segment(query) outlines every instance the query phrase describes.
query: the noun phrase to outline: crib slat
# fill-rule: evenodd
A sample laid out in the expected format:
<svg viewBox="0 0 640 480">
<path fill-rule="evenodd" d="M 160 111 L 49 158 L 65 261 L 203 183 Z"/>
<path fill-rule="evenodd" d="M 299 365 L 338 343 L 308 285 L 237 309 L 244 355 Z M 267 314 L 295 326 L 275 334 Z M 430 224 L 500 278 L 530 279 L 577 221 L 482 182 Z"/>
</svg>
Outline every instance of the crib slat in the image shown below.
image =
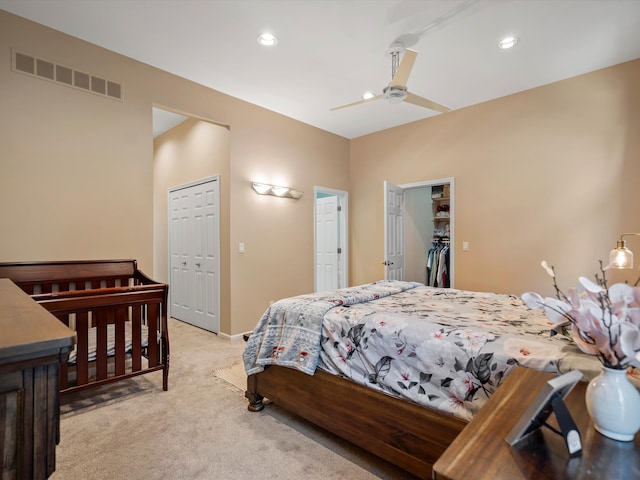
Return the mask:
<svg viewBox="0 0 640 480">
<path fill-rule="evenodd" d="M 69 291 L 70 287 L 69 282 L 59 282 L 58 285 L 58 291 L 61 292 L 65 291 Z"/>
<path fill-rule="evenodd" d="M 148 338 L 148 360 L 150 368 L 159 365 L 158 344 L 157 337 L 159 309 L 157 303 L 152 303 L 147 305 L 147 316 Z"/>
<path fill-rule="evenodd" d="M 107 334 L 108 312 L 102 310 L 98 310 L 95 312 L 96 322 L 97 345 L 96 352 L 96 377 L 99 381 L 107 378 Z"/>
<path fill-rule="evenodd" d="M 88 367 L 88 312 L 82 311 L 76 314 L 77 349 L 76 354 L 77 361 L 76 366 L 76 371 L 77 385 L 84 385 L 89 382 Z"/>
<path fill-rule="evenodd" d="M 125 371 L 125 358 L 126 354 L 125 349 L 125 324 L 127 313 L 127 307 L 117 307 L 115 310 L 115 375 L 124 375 Z"/>
<path fill-rule="evenodd" d="M 142 311 L 139 305 L 132 306 L 132 353 L 132 371 L 136 372 L 142 369 L 141 361 L 142 357 L 141 336 Z"/>
</svg>

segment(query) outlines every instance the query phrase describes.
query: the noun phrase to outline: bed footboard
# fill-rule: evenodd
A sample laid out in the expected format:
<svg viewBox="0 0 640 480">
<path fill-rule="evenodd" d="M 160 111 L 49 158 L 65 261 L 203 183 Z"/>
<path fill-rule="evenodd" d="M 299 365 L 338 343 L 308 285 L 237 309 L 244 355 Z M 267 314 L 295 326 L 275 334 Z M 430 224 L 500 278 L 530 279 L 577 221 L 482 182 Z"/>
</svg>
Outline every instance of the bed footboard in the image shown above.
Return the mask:
<svg viewBox="0 0 640 480">
<path fill-rule="evenodd" d="M 347 379 L 318 370 L 313 376 L 292 369 L 270 365 L 262 372 L 248 377 L 246 396 L 249 400 L 249 411 L 260 411 L 264 406 L 261 401 L 264 397 L 286 409 L 421 478 L 432 479 L 432 466 L 466 425 L 465 421 L 451 415 L 447 415 L 357 384 Z"/>
</svg>

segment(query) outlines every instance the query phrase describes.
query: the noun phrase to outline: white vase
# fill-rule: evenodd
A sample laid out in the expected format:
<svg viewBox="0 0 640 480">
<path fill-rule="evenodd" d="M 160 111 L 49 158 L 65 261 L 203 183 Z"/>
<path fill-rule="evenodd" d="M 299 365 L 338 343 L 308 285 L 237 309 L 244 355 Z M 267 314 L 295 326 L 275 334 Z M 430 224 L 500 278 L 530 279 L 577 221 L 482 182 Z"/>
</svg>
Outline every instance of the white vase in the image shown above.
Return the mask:
<svg viewBox="0 0 640 480">
<path fill-rule="evenodd" d="M 586 407 L 593 421 L 596 430 L 607 437 L 621 441 L 632 441 L 640 427 L 640 394 L 636 388 L 628 379 L 626 375 L 626 369 L 613 369 L 602 366 L 602 373 L 589 382 L 586 391 Z"/>
</svg>

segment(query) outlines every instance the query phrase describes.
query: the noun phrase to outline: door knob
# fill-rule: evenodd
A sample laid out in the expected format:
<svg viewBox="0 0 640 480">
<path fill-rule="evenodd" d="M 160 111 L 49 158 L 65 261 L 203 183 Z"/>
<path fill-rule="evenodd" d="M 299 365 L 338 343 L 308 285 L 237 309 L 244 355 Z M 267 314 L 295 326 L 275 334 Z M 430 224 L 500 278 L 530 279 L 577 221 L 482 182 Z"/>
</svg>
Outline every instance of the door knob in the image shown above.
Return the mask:
<svg viewBox="0 0 640 480">
<path fill-rule="evenodd" d="M 198 267 L 200 267 L 200 263 L 198 263 L 194 264 Z"/>
<path fill-rule="evenodd" d="M 182 264 L 184 266 L 186 266 L 186 261 L 183 261 Z"/>
</svg>

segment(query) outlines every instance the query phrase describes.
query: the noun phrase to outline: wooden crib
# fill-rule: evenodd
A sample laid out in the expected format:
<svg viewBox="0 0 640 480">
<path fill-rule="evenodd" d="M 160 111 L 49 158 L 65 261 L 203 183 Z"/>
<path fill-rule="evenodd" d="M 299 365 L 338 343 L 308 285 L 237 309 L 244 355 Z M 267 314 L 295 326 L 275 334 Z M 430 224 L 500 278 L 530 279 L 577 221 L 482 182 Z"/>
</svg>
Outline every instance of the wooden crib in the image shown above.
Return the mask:
<svg viewBox="0 0 640 480">
<path fill-rule="evenodd" d="M 41 305 L 76 333 L 77 343 L 67 363 L 60 367 L 60 393 L 68 393 L 91 386 L 99 385 L 159 370 L 163 370 L 163 390 L 168 390 L 169 354 L 169 342 L 167 322 L 168 285 L 153 281 L 138 269 L 136 260 L 95 260 L 87 261 L 29 262 L 0 263 L 0 278 L 9 278 Z"/>
</svg>

